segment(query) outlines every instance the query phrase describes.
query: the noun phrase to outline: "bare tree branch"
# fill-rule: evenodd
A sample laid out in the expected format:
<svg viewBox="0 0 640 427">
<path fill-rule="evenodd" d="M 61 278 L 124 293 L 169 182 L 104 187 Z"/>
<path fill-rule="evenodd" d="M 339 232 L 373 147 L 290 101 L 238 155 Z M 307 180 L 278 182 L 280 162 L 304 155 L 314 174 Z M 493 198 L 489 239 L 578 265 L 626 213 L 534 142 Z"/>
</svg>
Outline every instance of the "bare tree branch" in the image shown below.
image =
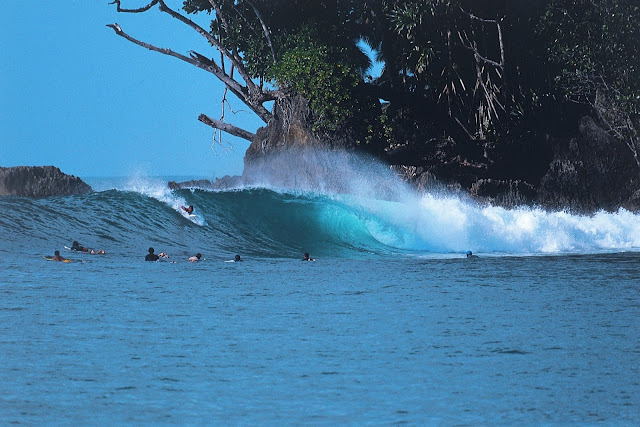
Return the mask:
<svg viewBox="0 0 640 427">
<path fill-rule="evenodd" d="M 235 136 L 242 138 L 246 140 L 251 141 L 255 138 L 255 134 L 227 123 L 214 119 L 209 117 L 204 114 L 200 114 L 198 120 L 209 126 L 223 131 Z"/>
<path fill-rule="evenodd" d="M 487 58 L 480 54 L 475 44 L 470 41 L 468 36 L 465 34 L 466 42 L 463 38 L 461 32 L 458 32 L 459 37 L 463 47 L 473 52 L 476 57 L 484 62 L 494 66 L 494 67 L 502 69 L 504 65 L 493 60 Z M 501 54 L 504 55 L 504 53 Z"/>
<path fill-rule="evenodd" d="M 244 97 L 243 88 L 237 81 L 230 79 L 222 73 L 219 66 L 214 62 L 196 52 L 192 52 L 190 58 L 167 48 L 162 48 L 139 40 L 131 36 L 122 30 L 119 24 L 115 23 L 106 26 L 114 29 L 115 33 L 133 43 L 149 50 L 157 52 L 177 58 L 213 74 L 229 87 L 232 92 L 241 99 Z"/>
<path fill-rule="evenodd" d="M 112 4 L 116 4 L 119 11 L 130 13 L 140 13 L 148 10 L 158 3 L 160 10 L 179 20 L 192 28 L 208 40 L 221 53 L 222 67 L 214 61 L 196 52 L 190 52 L 190 58 L 166 48 L 161 48 L 136 39 L 125 33 L 117 23 L 108 26 L 114 30 L 116 34 L 138 45 L 154 51 L 178 58 L 213 74 L 219 79 L 240 99 L 267 124 L 271 119 L 273 114 L 264 107 L 263 103 L 275 99 L 278 95 L 277 91 L 262 91 L 252 80 L 246 71 L 239 56 L 230 52 L 213 36 L 193 21 L 167 7 L 163 0 L 153 0 L 145 6 L 137 9 L 122 9 L 119 0 L 114 0 Z M 224 57 L 228 58 L 231 63 L 232 69 L 237 69 L 242 78 L 246 82 L 246 87 L 241 85 L 233 76 L 226 73 L 224 69 Z M 210 0 L 211 4 L 215 4 L 214 0 Z"/>
<path fill-rule="evenodd" d="M 238 70 L 239 73 L 247 85 L 248 91 L 248 101 L 260 106 L 263 101 L 263 94 L 259 87 L 256 85 L 246 71 L 238 55 L 230 52 L 221 44 L 219 40 L 212 36 L 212 35 L 197 24 L 179 13 L 171 9 L 165 4 L 164 0 L 158 0 L 160 6 L 160 10 L 167 13 L 171 16 L 187 25 L 195 30 L 208 40 L 213 46 L 225 55 Z M 268 116 L 272 115 L 264 108 L 264 115 Z M 262 117 L 262 114 L 258 114 Z"/>
<path fill-rule="evenodd" d="M 226 87 L 230 89 L 238 98 L 244 100 L 246 96 L 246 89 L 231 76 L 227 75 L 221 67 L 212 59 L 210 59 L 194 51 L 190 51 L 190 56 L 192 58 L 200 63 L 210 67 L 210 71 L 224 83 Z"/>
<path fill-rule="evenodd" d="M 139 40 L 134 38 L 126 33 L 122 30 L 119 24 L 115 23 L 106 25 L 114 30 L 117 35 L 122 37 L 135 44 L 145 48 L 149 50 L 161 53 L 178 58 L 197 67 L 209 72 L 213 72 L 208 64 L 202 63 L 196 59 L 187 57 L 170 49 L 166 48 L 161 48 Z"/>
<path fill-rule="evenodd" d="M 221 9 L 219 5 L 216 1 L 212 0 L 208 0 L 214 9 L 216 13 L 216 17 L 219 18 L 225 30 L 228 30 L 228 24 L 224 15 L 221 10 Z"/>
<path fill-rule="evenodd" d="M 144 12 L 148 10 L 152 7 L 157 4 L 159 0 L 154 0 L 145 6 L 135 9 L 125 9 L 121 8 L 121 0 L 115 0 L 112 2 L 108 4 L 116 4 L 117 6 L 117 11 L 119 12 L 130 13 L 139 13 Z"/>
<path fill-rule="evenodd" d="M 501 62 L 499 63 L 495 61 L 489 59 L 483 56 L 478 52 L 477 48 L 471 44 L 467 36 L 467 41 L 470 43 L 465 43 L 461 37 L 461 41 L 464 47 L 468 49 L 473 51 L 479 58 L 485 62 L 500 68 L 503 69 L 505 65 L 505 57 L 503 39 L 502 31 L 500 22 L 496 18 L 495 20 L 485 19 L 479 17 L 467 11 L 460 7 L 460 10 L 465 14 L 472 20 L 475 20 L 482 23 L 487 23 L 496 25 L 498 36 L 499 46 L 500 50 Z"/>
</svg>

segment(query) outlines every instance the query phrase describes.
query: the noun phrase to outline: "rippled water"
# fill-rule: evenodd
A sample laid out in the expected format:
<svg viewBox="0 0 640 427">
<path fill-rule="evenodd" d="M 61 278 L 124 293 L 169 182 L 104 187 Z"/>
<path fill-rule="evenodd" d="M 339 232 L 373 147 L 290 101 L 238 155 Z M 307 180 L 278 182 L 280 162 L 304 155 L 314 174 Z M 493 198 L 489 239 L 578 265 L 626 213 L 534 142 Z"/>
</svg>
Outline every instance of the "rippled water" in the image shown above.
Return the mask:
<svg viewBox="0 0 640 427">
<path fill-rule="evenodd" d="M 5 251 L 0 291 L 0 420 L 33 424 L 134 422 L 151 423 L 427 423 L 460 424 L 604 423 L 636 425 L 640 420 L 640 291 L 637 254 L 543 257 L 515 257 L 435 260 L 398 257 L 368 260 L 320 259 L 313 264 L 296 260 L 259 258 L 233 264 L 210 260 L 196 264 L 145 263 L 115 256 L 87 257 L 87 263 L 65 264 L 14 257 Z"/>
<path fill-rule="evenodd" d="M 640 413 L 640 217 L 625 211 L 584 216 L 525 208 L 510 210 L 478 205 L 451 196 L 371 193 L 374 184 L 364 193 L 248 188 L 216 193 L 199 190 L 168 191 L 163 180 L 137 179 L 116 186 L 105 184 L 94 194 L 44 199 L 0 198 L 0 393 L 0 423 L 51 424 L 173 423 L 188 424 L 536 424 L 575 424 L 639 425 Z M 74 239 L 91 248 L 107 250 L 107 255 L 88 255 L 63 251 Z M 143 262 L 148 246 L 170 253 L 170 262 Z M 67 264 L 44 261 L 56 248 L 76 262 Z M 194 204 L 198 217 L 188 218 L 180 214 L 182 204 Z M 305 250 L 318 260 L 311 263 L 298 260 Z M 185 260 L 199 251 L 205 260 L 194 264 Z M 228 263 L 237 252 L 247 261 Z M 467 248 L 481 257 L 465 259 Z"/>
</svg>

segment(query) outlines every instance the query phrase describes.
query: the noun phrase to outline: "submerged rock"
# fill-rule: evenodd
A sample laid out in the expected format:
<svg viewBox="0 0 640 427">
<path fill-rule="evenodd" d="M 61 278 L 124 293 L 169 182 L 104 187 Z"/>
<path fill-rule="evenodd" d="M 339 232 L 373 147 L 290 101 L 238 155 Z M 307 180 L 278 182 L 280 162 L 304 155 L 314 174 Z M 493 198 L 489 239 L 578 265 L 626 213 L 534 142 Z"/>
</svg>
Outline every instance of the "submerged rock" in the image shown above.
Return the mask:
<svg viewBox="0 0 640 427">
<path fill-rule="evenodd" d="M 64 174 L 59 168 L 52 166 L 20 166 L 6 168 L 0 167 L 0 196 L 13 195 L 27 197 L 43 197 L 89 193 L 93 191 L 91 187 L 79 178 L 71 175 Z"/>
<path fill-rule="evenodd" d="M 221 178 L 217 178 L 213 181 L 207 179 L 191 180 L 182 182 L 170 181 L 168 182 L 168 186 L 171 190 L 190 189 L 195 189 L 193 188 L 215 191 L 221 191 L 238 188 L 245 184 L 245 180 L 240 176 L 231 176 L 227 175 Z"/>
</svg>

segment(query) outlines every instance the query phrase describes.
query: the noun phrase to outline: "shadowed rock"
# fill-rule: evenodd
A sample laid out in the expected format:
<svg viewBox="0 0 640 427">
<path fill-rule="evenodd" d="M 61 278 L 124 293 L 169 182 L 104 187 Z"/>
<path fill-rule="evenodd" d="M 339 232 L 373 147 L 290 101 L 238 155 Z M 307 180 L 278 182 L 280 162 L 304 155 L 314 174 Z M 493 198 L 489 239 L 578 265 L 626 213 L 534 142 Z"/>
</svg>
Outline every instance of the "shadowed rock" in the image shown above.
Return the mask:
<svg viewBox="0 0 640 427">
<path fill-rule="evenodd" d="M 79 178 L 72 175 L 68 175 L 61 172 L 59 168 L 52 166 L 35 166 L 31 167 L 23 166 L 18 167 L 0 168 L 0 196 L 13 195 L 27 197 L 43 197 L 89 193 L 93 191 L 91 187 Z"/>
</svg>

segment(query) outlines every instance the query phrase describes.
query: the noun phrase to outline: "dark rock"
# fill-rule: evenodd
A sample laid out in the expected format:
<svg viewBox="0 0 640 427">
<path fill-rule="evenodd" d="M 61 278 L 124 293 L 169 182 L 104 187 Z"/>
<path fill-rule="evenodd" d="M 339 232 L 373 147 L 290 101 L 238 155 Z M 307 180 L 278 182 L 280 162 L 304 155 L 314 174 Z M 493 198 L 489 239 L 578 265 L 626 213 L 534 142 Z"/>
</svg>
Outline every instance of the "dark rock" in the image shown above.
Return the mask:
<svg viewBox="0 0 640 427">
<path fill-rule="evenodd" d="M 12 195 L 28 197 L 43 197 L 89 193 L 93 191 L 91 187 L 76 176 L 64 174 L 59 168 L 52 166 L 35 166 L 31 167 L 19 166 L 20 167 L 0 168 L 0 195 Z"/>
<path fill-rule="evenodd" d="M 257 130 L 255 139 L 248 148 L 245 154 L 245 170 L 250 169 L 254 161 L 260 161 L 261 157 L 292 148 L 324 147 L 328 145 L 317 138 L 310 127 L 309 117 L 310 113 L 308 102 L 301 96 L 289 98 L 285 104 L 283 100 L 274 105 L 274 118 L 268 125 Z"/>
<path fill-rule="evenodd" d="M 622 208 L 635 212 L 640 212 L 640 190 L 636 190 L 631 197 L 624 202 L 623 201 Z"/>
<path fill-rule="evenodd" d="M 576 120 L 575 126 L 565 126 L 563 132 L 553 134 L 530 132 L 524 135 L 513 135 L 511 140 L 487 141 L 483 144 L 469 141 L 455 142 L 449 139 L 431 140 L 423 144 L 408 144 L 388 151 L 388 160 L 397 173 L 422 191 L 435 191 L 442 189 L 456 193 L 465 192 L 480 201 L 507 207 L 519 205 L 539 206 L 555 210 L 568 210 L 578 213 L 589 214 L 599 210 L 614 211 L 622 207 L 634 211 L 640 210 L 640 168 L 636 163 L 632 152 L 626 144 L 610 135 L 589 116 L 583 116 Z"/>
<path fill-rule="evenodd" d="M 471 186 L 470 193 L 475 198 L 492 204 L 511 208 L 512 207 L 523 205 L 531 205 L 535 199 L 536 194 L 536 190 L 534 186 L 521 180 L 499 180 L 488 178 L 490 179 L 480 179 Z"/>
<path fill-rule="evenodd" d="M 411 144 L 388 151 L 387 161 L 393 165 L 402 167 L 411 166 L 416 167 L 414 177 L 408 177 L 410 181 L 416 183 L 420 187 L 420 183 L 428 184 L 435 178 L 443 187 L 454 188 L 461 187 L 467 189 L 481 177 L 485 177 L 487 172 L 487 160 L 484 156 L 482 147 L 465 141 L 458 143 L 449 138 L 429 140 L 422 144 Z M 420 177 L 425 174 L 429 174 L 425 177 Z"/>
<path fill-rule="evenodd" d="M 555 209 L 567 209 L 578 212 L 589 213 L 599 210 L 614 211 L 624 206 L 637 211 L 638 201 L 637 194 L 640 187 L 640 168 L 635 162 L 630 150 L 625 144 L 606 133 L 590 117 L 584 117 L 580 122 L 579 134 L 569 139 L 560 139 L 554 142 L 554 154 L 548 170 L 542 179 L 538 189 L 537 202 L 544 206 Z"/>
<path fill-rule="evenodd" d="M 432 169 L 419 166 L 397 165 L 392 165 L 391 169 L 404 180 L 411 184 L 420 192 L 438 192 L 445 191 L 451 193 L 458 193 L 462 191 L 462 187 L 459 183 L 450 181 L 451 182 L 446 183 L 438 179 L 430 170 Z"/>
<path fill-rule="evenodd" d="M 479 201 L 507 207 L 524 205 L 589 214 L 599 210 L 614 211 L 621 207 L 634 211 L 640 211 L 640 169 L 629 146 L 606 132 L 584 107 L 547 113 L 542 119 L 501 135 L 500 140 L 479 140 L 468 136 L 444 137 L 417 133 L 415 139 L 388 144 L 383 155 L 376 153 L 391 170 L 421 191 L 440 192 L 469 195 Z M 171 188 L 208 188 L 222 190 L 266 183 L 283 186 L 319 188 L 340 192 L 350 190 L 349 182 L 359 177 L 341 172 L 350 161 L 327 158 L 338 152 L 349 153 L 360 149 L 347 140 L 318 138 L 311 128 L 308 103 L 302 98 L 292 98 L 286 104 L 278 103 L 275 107 L 274 119 L 265 127 L 258 130 L 255 138 L 245 155 L 245 167 L 242 177 L 227 177 L 214 181 L 192 181 L 185 183 L 170 183 Z M 364 170 L 378 171 L 374 166 L 365 166 Z"/>
<path fill-rule="evenodd" d="M 229 176 L 227 175 L 221 178 L 218 178 L 214 181 L 204 179 L 198 180 L 193 180 L 182 182 L 168 181 L 168 187 L 173 190 L 198 188 L 207 190 L 220 191 L 238 188 L 244 185 L 245 181 L 242 176 Z"/>
</svg>

